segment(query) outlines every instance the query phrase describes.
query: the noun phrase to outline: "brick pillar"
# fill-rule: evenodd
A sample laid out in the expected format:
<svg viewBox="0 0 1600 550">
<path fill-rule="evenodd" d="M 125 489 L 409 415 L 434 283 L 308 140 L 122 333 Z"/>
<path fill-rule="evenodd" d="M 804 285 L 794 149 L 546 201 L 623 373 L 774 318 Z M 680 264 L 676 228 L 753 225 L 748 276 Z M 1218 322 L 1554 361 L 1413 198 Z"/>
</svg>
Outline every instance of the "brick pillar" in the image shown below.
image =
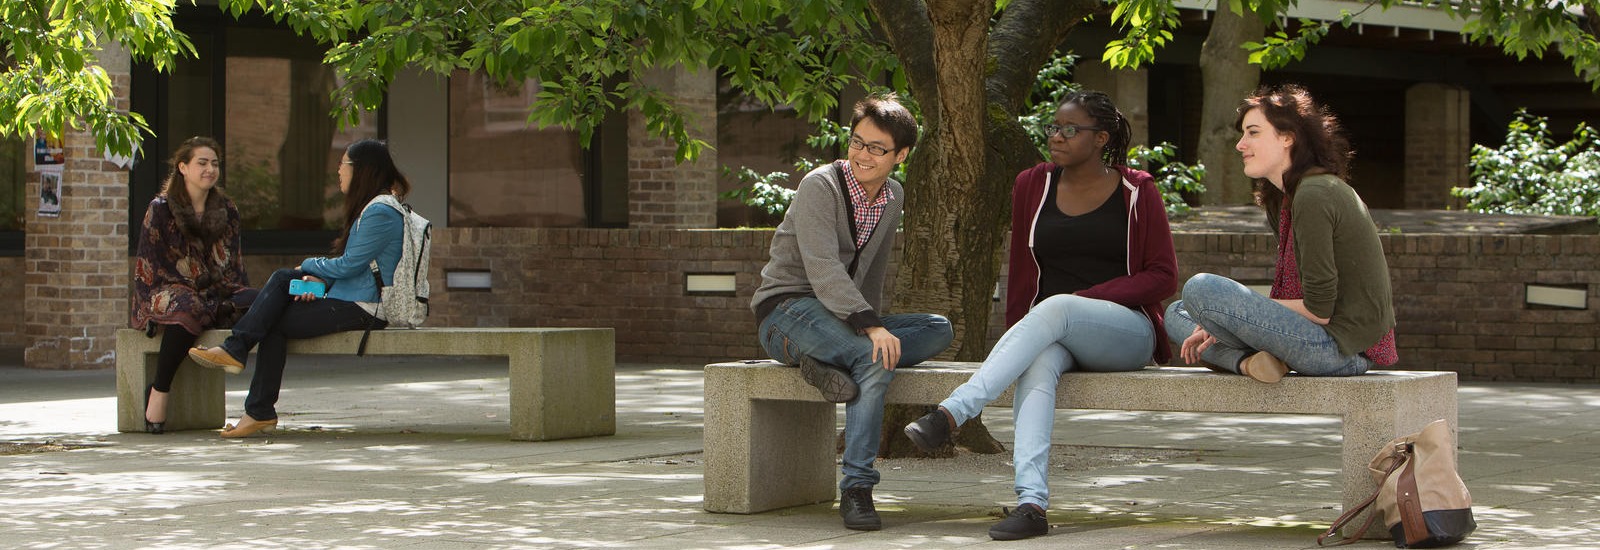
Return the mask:
<svg viewBox="0 0 1600 550">
<path fill-rule="evenodd" d="M 640 78 L 642 84 L 655 87 L 672 96 L 677 106 L 685 112 L 691 135 L 710 144 L 695 162 L 675 163 L 676 143 L 648 133 L 643 115 L 636 111 L 629 112 L 628 148 L 629 176 L 629 226 L 633 228 L 716 228 L 717 143 L 715 130 L 717 121 L 716 74 L 706 68 L 695 71 L 676 68 L 669 70 L 651 70 Z"/>
<path fill-rule="evenodd" d="M 1096 61 L 1081 60 L 1074 66 L 1073 81 L 1086 90 L 1105 92 L 1129 121 L 1132 132 L 1130 145 L 1149 145 L 1149 115 L 1148 102 L 1149 74 L 1147 69 L 1125 70 L 1112 70 L 1106 64 Z"/>
<path fill-rule="evenodd" d="M 22 310 L 25 345 L 24 362 L 30 368 L 69 369 L 110 367 L 114 364 L 115 330 L 128 323 L 129 269 L 128 265 L 130 172 L 106 160 L 94 138 L 85 132 L 68 132 L 64 137 L 65 162 L 62 175 L 59 217 L 42 217 L 37 214 L 40 202 L 40 174 L 31 164 L 25 204 L 25 275 Z M 131 61 L 127 53 L 114 45 L 100 53 L 100 62 L 113 80 L 117 109 L 128 110 Z M 147 152 L 146 163 L 160 154 Z"/>
<path fill-rule="evenodd" d="M 1470 137 L 1469 91 L 1434 82 L 1413 85 L 1406 91 L 1404 206 L 1408 209 L 1428 209 L 1459 208 L 1461 202 L 1450 195 L 1450 188 L 1468 185 L 1468 164 L 1471 146 Z"/>
</svg>

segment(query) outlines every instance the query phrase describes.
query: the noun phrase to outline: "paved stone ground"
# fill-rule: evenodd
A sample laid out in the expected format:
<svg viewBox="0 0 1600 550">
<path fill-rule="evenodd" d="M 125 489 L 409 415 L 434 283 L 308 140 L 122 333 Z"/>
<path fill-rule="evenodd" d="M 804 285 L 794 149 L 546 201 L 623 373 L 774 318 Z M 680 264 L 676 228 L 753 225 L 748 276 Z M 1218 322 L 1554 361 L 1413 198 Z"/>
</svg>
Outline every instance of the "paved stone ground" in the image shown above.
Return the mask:
<svg viewBox="0 0 1600 550">
<path fill-rule="evenodd" d="M 267 438 L 224 441 L 208 430 L 157 436 L 115 433 L 114 379 L 108 371 L 42 371 L 0 366 L 0 441 L 17 444 L 57 443 L 81 448 L 0 456 L 0 548 L 944 548 L 964 547 L 1242 549 L 1315 547 L 1315 535 L 1337 516 L 1338 421 L 1332 417 L 1062 411 L 1055 438 L 1062 453 L 1088 451 L 1092 459 L 1054 469 L 1050 537 L 1000 544 L 985 535 L 1003 505 L 1011 505 L 1011 470 L 1004 457 L 965 458 L 966 462 L 886 461 L 877 493 L 887 529 L 870 534 L 844 530 L 831 504 L 806 506 L 753 515 L 710 514 L 701 510 L 701 374 L 698 366 L 626 365 L 618 369 L 619 432 L 616 436 L 549 442 L 509 442 L 504 364 L 496 361 L 418 358 L 399 360 L 313 357 L 292 359 L 280 408 L 285 429 Z M 1461 387 L 1461 460 L 1481 527 L 1463 548 L 1600 548 L 1600 386 L 1468 384 Z M 991 409 L 985 416 L 998 438 L 1010 441 L 1009 410 Z M 238 415 L 248 377 L 229 377 L 231 413 Z M 1388 542 L 1360 542 L 1354 548 L 1392 548 Z"/>
</svg>

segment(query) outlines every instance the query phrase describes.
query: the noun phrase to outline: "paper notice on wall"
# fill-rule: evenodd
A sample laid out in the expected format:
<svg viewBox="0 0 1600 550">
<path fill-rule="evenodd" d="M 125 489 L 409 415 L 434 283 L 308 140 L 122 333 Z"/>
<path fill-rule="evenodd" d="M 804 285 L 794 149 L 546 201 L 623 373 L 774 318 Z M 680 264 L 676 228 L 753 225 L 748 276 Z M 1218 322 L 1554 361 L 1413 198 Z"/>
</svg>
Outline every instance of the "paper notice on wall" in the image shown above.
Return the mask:
<svg viewBox="0 0 1600 550">
<path fill-rule="evenodd" d="M 59 163 L 54 165 L 41 165 L 37 167 L 40 174 L 39 201 L 39 207 L 37 212 L 39 217 L 60 217 L 63 193 L 62 184 L 62 167 Z"/>
<path fill-rule="evenodd" d="M 123 155 L 114 153 L 108 148 L 103 150 L 103 158 L 107 161 L 114 163 L 117 167 L 125 169 L 130 168 L 134 162 L 135 158 L 137 154 L 139 145 L 136 143 L 134 146 L 133 153 L 128 155 Z"/>
</svg>

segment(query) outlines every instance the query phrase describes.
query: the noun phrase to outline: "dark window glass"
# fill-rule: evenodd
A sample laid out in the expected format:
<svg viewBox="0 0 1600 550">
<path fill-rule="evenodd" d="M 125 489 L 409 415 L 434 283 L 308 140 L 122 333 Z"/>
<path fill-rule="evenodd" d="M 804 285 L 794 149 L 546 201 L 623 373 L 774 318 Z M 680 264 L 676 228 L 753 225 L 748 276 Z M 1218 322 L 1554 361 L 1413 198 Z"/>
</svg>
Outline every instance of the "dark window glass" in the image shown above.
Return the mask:
<svg viewBox="0 0 1600 550">
<path fill-rule="evenodd" d="M 528 123 L 528 108 L 540 87 L 534 79 L 514 86 L 498 86 L 481 74 L 457 71 L 450 80 L 449 179 L 449 225 L 456 227 L 582 227 L 590 225 L 584 169 L 585 156 L 575 132 L 560 128 L 538 128 Z"/>
<path fill-rule="evenodd" d="M 26 187 L 25 154 L 33 150 L 28 144 L 16 139 L 0 139 L 0 231 L 22 231 L 25 202 L 24 197 Z"/>
</svg>

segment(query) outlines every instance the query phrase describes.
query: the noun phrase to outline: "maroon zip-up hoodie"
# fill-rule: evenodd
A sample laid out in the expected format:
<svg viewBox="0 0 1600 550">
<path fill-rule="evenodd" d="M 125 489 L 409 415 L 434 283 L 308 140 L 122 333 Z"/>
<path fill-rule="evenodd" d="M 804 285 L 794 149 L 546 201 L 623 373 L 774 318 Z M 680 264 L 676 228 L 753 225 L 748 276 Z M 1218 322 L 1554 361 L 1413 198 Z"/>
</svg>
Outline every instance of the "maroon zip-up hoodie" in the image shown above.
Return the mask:
<svg viewBox="0 0 1600 550">
<path fill-rule="evenodd" d="M 1074 293 L 1080 296 L 1110 301 L 1141 311 L 1152 323 L 1156 339 L 1154 359 L 1157 364 L 1167 363 L 1171 356 L 1170 344 L 1162 324 L 1162 302 L 1177 291 L 1177 265 L 1169 225 L 1162 197 L 1150 173 L 1120 166 L 1122 192 L 1129 209 L 1126 248 L 1127 274 Z M 1050 185 L 1054 185 L 1060 173 L 1055 165 L 1047 162 L 1021 172 L 1017 177 L 1013 191 L 1013 209 L 1006 304 L 1007 328 L 1019 321 L 1033 306 L 1039 287 L 1039 266 L 1032 250 L 1034 228 Z"/>
</svg>

